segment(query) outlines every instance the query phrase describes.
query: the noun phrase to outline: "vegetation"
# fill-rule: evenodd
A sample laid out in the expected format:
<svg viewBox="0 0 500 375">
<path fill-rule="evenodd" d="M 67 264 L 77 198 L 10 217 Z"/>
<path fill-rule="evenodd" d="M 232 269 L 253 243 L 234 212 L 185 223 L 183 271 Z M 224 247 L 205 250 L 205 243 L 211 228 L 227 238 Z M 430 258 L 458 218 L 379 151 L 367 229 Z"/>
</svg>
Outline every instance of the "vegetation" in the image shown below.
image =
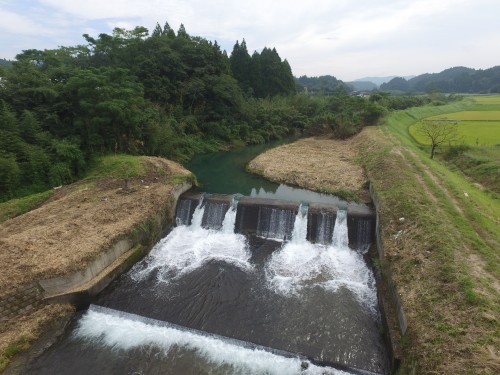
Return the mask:
<svg viewBox="0 0 500 375">
<path fill-rule="evenodd" d="M 459 171 L 487 190 L 496 194 L 500 193 L 500 119 L 499 113 L 497 109 L 500 104 L 500 96 L 486 96 L 474 97 L 474 101 L 468 104 L 469 110 L 465 111 L 446 113 L 428 117 L 425 121 L 457 121 L 458 140 L 444 145 L 442 152 L 438 155 L 442 161 L 446 163 L 448 167 L 455 171 Z M 416 122 L 409 127 L 409 132 L 421 148 L 425 148 L 430 142 L 417 131 L 423 122 Z"/>
<path fill-rule="evenodd" d="M 11 68 L 12 66 L 12 61 L 1 58 L 0 59 L 0 67 L 2 67 L 2 66 L 7 68 Z"/>
<path fill-rule="evenodd" d="M 312 95 L 318 94 L 327 95 L 342 93 L 346 93 L 353 90 L 347 85 L 333 76 L 328 75 L 324 76 L 314 77 L 308 77 L 304 75 L 298 78 L 295 78 L 298 93 L 299 92 L 306 92 Z"/>
<path fill-rule="evenodd" d="M 250 144 L 264 143 L 291 135 L 329 133 L 342 139 L 356 133 L 364 126 L 375 124 L 387 110 L 426 103 L 424 97 L 393 97 L 381 94 L 371 100 L 347 96 L 338 80 L 339 92 L 313 96 L 297 92 L 289 63 L 281 58 L 275 49 L 265 48 L 260 52 L 248 53 L 245 41 L 236 43 L 230 57 L 216 43 L 188 34 L 182 25 L 176 34 L 167 23 L 163 28 L 158 25 L 151 34 L 143 26 L 128 30 L 116 28 L 111 35 L 101 34 L 96 38 L 84 34 L 86 44 L 52 50 L 28 50 L 18 55 L 10 68 L 0 68 L 0 202 L 68 183 L 82 177 L 96 156 L 110 154 L 155 155 L 181 161 L 191 158 L 194 154 Z"/>
<path fill-rule="evenodd" d="M 415 125 L 417 135 L 418 134 L 426 140 L 426 143 L 430 143 L 431 148 L 430 153 L 430 158 L 433 159 L 435 153 L 436 147 L 446 143 L 450 144 L 459 140 L 457 125 L 457 122 L 443 122 L 427 121 L 423 120 Z"/>
<path fill-rule="evenodd" d="M 401 77 L 395 77 L 390 81 L 380 86 L 380 91 L 417 92 L 426 92 L 439 91 L 449 93 L 500 93 L 500 66 L 496 66 L 482 71 L 464 67 L 456 67 L 445 70 L 439 73 L 430 74 L 426 73 L 407 80 Z"/>
<path fill-rule="evenodd" d="M 145 175 L 145 167 L 141 162 L 141 158 L 130 155 L 122 154 L 115 155 L 101 156 L 95 159 L 91 166 L 86 174 L 85 179 L 105 178 L 103 177 L 120 179 L 129 178 Z"/>
<path fill-rule="evenodd" d="M 16 216 L 20 215 L 33 209 L 40 205 L 52 196 L 52 190 L 47 191 L 30 195 L 21 198 L 15 199 L 10 200 L 6 202 L 0 203 L 0 224 L 6 220 Z"/>
<path fill-rule="evenodd" d="M 440 373 L 487 374 L 498 373 L 499 367 L 493 349 L 499 346 L 499 295 L 496 286 L 500 270 L 498 253 L 500 233 L 497 221 L 500 213 L 497 197 L 477 187 L 461 174 L 449 169 L 441 158 L 428 159 L 427 148 L 414 141 L 409 132 L 410 126 L 417 121 L 435 115 L 471 108 L 478 103 L 468 100 L 443 107 L 421 107 L 395 113 L 388 117 L 384 126 L 385 136 L 376 129 L 370 129 L 370 139 L 363 144 L 362 162 L 376 188 L 381 204 L 381 224 L 385 242 L 387 263 L 382 266 L 392 270 L 410 326 L 405 338 L 404 357 L 400 373 Z M 398 221 L 399 216 L 406 218 L 403 223 Z"/>
</svg>

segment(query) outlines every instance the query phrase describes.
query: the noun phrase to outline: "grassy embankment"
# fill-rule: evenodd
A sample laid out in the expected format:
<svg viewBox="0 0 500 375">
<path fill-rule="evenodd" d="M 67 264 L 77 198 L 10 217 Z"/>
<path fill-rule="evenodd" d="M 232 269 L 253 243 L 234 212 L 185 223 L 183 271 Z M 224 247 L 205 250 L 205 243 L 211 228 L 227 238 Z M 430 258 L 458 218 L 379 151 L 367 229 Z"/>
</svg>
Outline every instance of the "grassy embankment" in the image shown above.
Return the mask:
<svg viewBox="0 0 500 375">
<path fill-rule="evenodd" d="M 141 157 L 122 154 L 117 155 L 109 155 L 96 158 L 84 177 L 75 186 L 70 192 L 88 188 L 91 188 L 95 186 L 94 180 L 106 178 L 123 179 L 145 176 L 148 172 L 141 162 Z M 0 203 L 0 223 L 36 208 L 51 198 L 57 190 L 49 190 L 44 192 L 34 194 Z M 174 184 L 179 183 L 185 180 L 186 176 L 174 176 L 169 179 L 169 183 Z"/>
<path fill-rule="evenodd" d="M 97 158 L 84 179 L 76 183 L 53 190 L 1 203 L 0 208 L 0 223 L 40 206 L 45 202 L 60 199 L 64 196 L 71 197 L 75 193 L 82 194 L 84 189 L 99 197 L 100 189 L 116 192 L 116 182 L 125 179 L 135 179 L 128 192 L 132 194 L 140 185 L 140 179 L 149 184 L 156 182 L 168 185 L 174 185 L 193 178 L 189 175 L 182 174 L 175 168 L 167 167 L 171 171 L 165 172 L 163 164 L 154 158 L 137 157 L 128 155 L 111 155 Z M 37 338 L 50 326 L 56 321 L 64 319 L 72 312 L 71 307 L 64 305 L 49 305 L 7 322 L 0 322 L 0 373 L 7 366 L 15 355 L 29 348 L 31 342 Z M 66 202 L 60 212 L 61 216 L 55 224 L 64 232 L 65 219 L 63 214 L 71 207 L 65 207 Z M 10 274 L 12 287 L 17 287 L 19 283 Z M 69 219 L 71 225 L 81 225 L 75 220 Z M 69 251 L 73 251 L 75 247 L 68 245 Z M 96 202 L 96 213 L 101 210 Z M 29 258 L 31 250 L 25 249 Z M 79 238 L 75 238 L 74 242 L 79 242 Z M 87 237 L 90 233 L 83 231 Z M 133 213 L 128 212 L 127 218 Z M 97 203 L 102 201 L 97 197 Z M 0 296 L 6 290 L 1 290 Z M 80 216 L 75 212 L 74 217 Z M 80 233 L 76 229 L 73 233 Z M 88 202 L 91 198 L 85 198 Z M 116 196 L 113 200 L 117 200 Z M 144 211 L 139 208 L 137 210 Z"/>
<path fill-rule="evenodd" d="M 500 204 L 496 195 L 480 188 L 462 174 L 452 170 L 439 160 L 429 158 L 427 147 L 416 142 L 409 130 L 412 124 L 424 118 L 461 111 L 481 105 L 469 99 L 462 102 L 440 107 L 421 107 L 395 113 L 388 117 L 383 128 L 372 128 L 365 132 L 361 160 L 378 193 L 381 203 L 382 230 L 385 241 L 387 261 L 383 266 L 391 269 L 409 321 L 409 329 L 404 342 L 404 356 L 401 374 L 437 373 L 452 374 L 494 374 L 500 371 L 499 349 L 500 345 L 499 312 L 500 307 L 499 292 Z M 403 224 L 398 220 L 405 217 Z"/>
</svg>

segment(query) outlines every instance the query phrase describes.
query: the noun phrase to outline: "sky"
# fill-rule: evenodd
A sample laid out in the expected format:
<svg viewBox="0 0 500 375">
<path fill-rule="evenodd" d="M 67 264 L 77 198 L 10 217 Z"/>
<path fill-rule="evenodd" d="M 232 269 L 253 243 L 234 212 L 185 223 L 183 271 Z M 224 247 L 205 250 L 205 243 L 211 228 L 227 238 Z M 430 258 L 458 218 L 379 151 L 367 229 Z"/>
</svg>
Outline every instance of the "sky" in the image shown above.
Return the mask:
<svg viewBox="0 0 500 375">
<path fill-rule="evenodd" d="M 152 32 L 157 22 L 162 26 L 166 20 L 175 31 L 183 24 L 190 35 L 200 36 L 211 41 L 217 40 L 218 44 L 230 54 L 236 41 L 245 39 L 250 54 L 265 47 L 275 47 L 282 58 L 288 60 L 295 76 L 309 76 L 332 75 L 345 81 L 371 76 L 404 76 L 438 72 L 454 66 L 464 66 L 477 69 L 486 69 L 500 64 L 500 0 L 490 0 L 255 0 L 239 1 L 223 0 L 0 0 L 0 58 L 14 59 L 16 54 L 27 49 L 53 49 L 58 47 L 85 44 L 82 35 L 86 33 L 96 38 L 101 32 L 111 34 L 115 27 L 130 29 L 142 25 Z"/>
</svg>

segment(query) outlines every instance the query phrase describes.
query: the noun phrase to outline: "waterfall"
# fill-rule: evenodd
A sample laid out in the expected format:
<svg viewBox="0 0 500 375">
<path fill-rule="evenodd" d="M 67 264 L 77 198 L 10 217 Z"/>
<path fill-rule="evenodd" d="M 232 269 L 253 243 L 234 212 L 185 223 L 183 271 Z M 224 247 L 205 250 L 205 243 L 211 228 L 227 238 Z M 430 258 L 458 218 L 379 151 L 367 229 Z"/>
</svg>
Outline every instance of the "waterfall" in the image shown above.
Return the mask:
<svg viewBox="0 0 500 375">
<path fill-rule="evenodd" d="M 266 347 L 243 341 L 180 326 L 166 322 L 146 318 L 136 315 L 98 306 L 91 305 L 87 312 L 81 317 L 76 330 L 76 337 L 87 340 L 87 345 L 95 344 L 115 350 L 131 351 L 153 347 L 162 349 L 155 359 L 160 360 L 171 352 L 180 352 L 181 357 L 183 353 L 192 356 L 194 362 L 199 358 L 203 358 L 215 369 L 220 368 L 223 373 L 228 373 L 227 368 L 231 368 L 231 373 L 240 374 L 265 374 L 286 375 L 315 374 L 348 375 L 348 373 L 337 369 L 316 366 L 304 356 Z"/>
<path fill-rule="evenodd" d="M 224 219 L 222 223 L 222 232 L 228 234 L 234 233 L 235 231 L 236 214 L 237 210 L 237 201 L 233 198 L 231 206 L 227 211 L 224 217 Z"/>
<path fill-rule="evenodd" d="M 230 205 L 224 202 L 207 200 L 205 204 L 205 208 L 204 213 L 202 220 L 202 227 L 209 229 L 220 230 L 223 224 L 223 220 Z"/>
<path fill-rule="evenodd" d="M 262 237 L 280 240 L 283 240 L 290 237 L 292 233 L 296 215 L 293 210 L 262 206 L 259 210 L 257 226 L 257 235 Z"/>
<path fill-rule="evenodd" d="M 177 226 L 184 225 L 188 225 L 190 224 L 191 216 L 191 209 L 193 201 L 190 199 L 180 199 L 178 202 L 177 206 L 176 215 L 176 224 Z"/>
<path fill-rule="evenodd" d="M 321 212 L 317 219 L 318 221 L 316 232 L 316 242 L 323 244 L 330 244 L 332 239 L 334 223 L 335 223 L 335 216 L 330 212 Z"/>
<path fill-rule="evenodd" d="M 337 210 L 337 216 L 333 232 L 332 239 L 332 246 L 343 248 L 348 247 L 348 235 L 347 218 L 347 214 L 345 210 Z"/>
<path fill-rule="evenodd" d="M 292 235 L 292 243 L 303 243 L 307 241 L 307 212 L 308 208 L 306 205 L 300 204 L 295 220 Z"/>
<path fill-rule="evenodd" d="M 205 208 L 203 205 L 203 199 L 201 199 L 198 204 L 193 214 L 190 227 L 193 229 L 197 229 L 201 228 L 204 214 Z"/>
</svg>

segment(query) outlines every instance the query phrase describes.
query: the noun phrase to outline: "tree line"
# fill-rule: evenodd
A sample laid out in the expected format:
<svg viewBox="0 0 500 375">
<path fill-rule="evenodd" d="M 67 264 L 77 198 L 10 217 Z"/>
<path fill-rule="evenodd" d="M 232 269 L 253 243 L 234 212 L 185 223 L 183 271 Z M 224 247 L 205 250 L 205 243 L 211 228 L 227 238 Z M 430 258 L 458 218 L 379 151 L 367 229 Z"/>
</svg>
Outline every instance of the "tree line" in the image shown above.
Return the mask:
<svg viewBox="0 0 500 375">
<path fill-rule="evenodd" d="M 123 153 L 162 156 L 183 162 L 197 153 L 227 149 L 231 147 L 262 143 L 292 135 L 328 133 L 338 137 L 348 137 L 367 125 L 375 124 L 390 106 L 391 96 L 376 97 L 372 100 L 349 96 L 341 91 L 329 96 L 311 96 L 297 90 L 290 66 L 286 60 L 282 60 L 275 48 L 265 48 L 260 52 L 248 53 L 245 40 L 236 43 L 230 56 L 216 43 L 197 36 L 190 36 L 182 24 L 176 33 L 167 23 L 163 27 L 157 25 L 151 34 L 144 26 L 128 30 L 116 28 L 111 35 L 103 33 L 95 37 L 84 34 L 85 44 L 43 51 L 34 49 L 23 51 L 7 66 L 0 66 L 0 201 L 72 182 L 83 174 L 94 156 L 109 153 Z"/>
</svg>

